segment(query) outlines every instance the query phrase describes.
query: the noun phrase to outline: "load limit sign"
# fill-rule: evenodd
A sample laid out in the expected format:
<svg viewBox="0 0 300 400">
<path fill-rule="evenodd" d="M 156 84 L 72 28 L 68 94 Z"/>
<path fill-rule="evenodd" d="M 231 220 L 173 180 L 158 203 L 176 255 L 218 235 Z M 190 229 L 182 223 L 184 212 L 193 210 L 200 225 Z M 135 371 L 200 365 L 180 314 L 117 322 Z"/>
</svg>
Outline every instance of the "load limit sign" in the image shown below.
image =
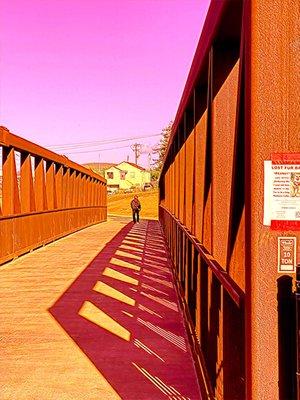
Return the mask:
<svg viewBox="0 0 300 400">
<path fill-rule="evenodd" d="M 295 272 L 296 264 L 296 237 L 291 237 L 285 236 L 287 237 L 278 237 L 278 272 L 284 273 L 289 272 Z"/>
</svg>

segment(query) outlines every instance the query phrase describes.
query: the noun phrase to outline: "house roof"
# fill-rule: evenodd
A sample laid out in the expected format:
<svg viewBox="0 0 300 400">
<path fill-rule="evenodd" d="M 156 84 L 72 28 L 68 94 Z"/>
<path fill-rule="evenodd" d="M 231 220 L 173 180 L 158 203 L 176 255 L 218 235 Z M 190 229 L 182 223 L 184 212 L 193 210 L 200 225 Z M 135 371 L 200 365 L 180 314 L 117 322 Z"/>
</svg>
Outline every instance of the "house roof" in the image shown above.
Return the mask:
<svg viewBox="0 0 300 400">
<path fill-rule="evenodd" d="M 117 164 L 115 163 L 102 163 L 94 162 L 82 164 L 85 167 L 97 170 L 106 170 L 112 168 L 116 168 L 120 170 L 122 170 L 122 169 L 118 167 L 123 163 L 128 164 L 142 171 L 146 171 L 146 169 L 134 163 L 126 161 L 123 161 Z"/>
<path fill-rule="evenodd" d="M 112 166 L 116 166 L 118 164 L 112 163 L 105 163 L 93 162 L 89 162 L 91 163 L 87 163 L 83 164 L 83 166 L 94 169 L 99 170 L 111 168 Z"/>
<path fill-rule="evenodd" d="M 124 171 L 115 165 L 110 166 L 112 167 L 105 169 L 108 170 L 112 168 L 116 169 L 120 171 Z"/>
<path fill-rule="evenodd" d="M 143 171 L 146 171 L 146 169 L 134 163 L 128 162 L 129 161 L 124 161 L 118 164 L 119 165 L 123 163 L 126 163 L 134 167 Z"/>
</svg>

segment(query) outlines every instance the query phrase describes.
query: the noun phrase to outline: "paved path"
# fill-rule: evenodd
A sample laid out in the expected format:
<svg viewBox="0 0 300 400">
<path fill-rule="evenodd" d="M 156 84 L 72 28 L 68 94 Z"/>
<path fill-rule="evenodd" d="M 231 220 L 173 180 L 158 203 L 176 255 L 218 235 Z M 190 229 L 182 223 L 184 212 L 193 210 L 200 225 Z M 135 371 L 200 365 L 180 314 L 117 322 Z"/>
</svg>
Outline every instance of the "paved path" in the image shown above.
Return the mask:
<svg viewBox="0 0 300 400">
<path fill-rule="evenodd" d="M 184 399 L 199 400 L 200 396 L 194 368 L 185 330 L 159 225 L 156 221 L 143 221 L 139 224 L 133 225 L 125 220 L 115 219 L 78 232 L 7 264 L 0 268 L 0 400 L 108 400 L 113 399 L 136 400 Z"/>
</svg>

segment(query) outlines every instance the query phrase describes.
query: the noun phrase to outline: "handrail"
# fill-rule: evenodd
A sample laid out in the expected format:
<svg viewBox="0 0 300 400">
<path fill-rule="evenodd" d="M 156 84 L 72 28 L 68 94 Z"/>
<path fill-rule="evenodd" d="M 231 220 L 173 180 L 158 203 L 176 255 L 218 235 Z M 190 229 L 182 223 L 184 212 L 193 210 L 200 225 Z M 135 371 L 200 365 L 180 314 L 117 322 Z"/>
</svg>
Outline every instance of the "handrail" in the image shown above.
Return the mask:
<svg viewBox="0 0 300 400">
<path fill-rule="evenodd" d="M 107 220 L 107 199 L 106 180 L 98 174 L 70 160 L 66 157 L 55 153 L 34 143 L 13 134 L 6 127 L 0 127 L 0 150 L 3 154 L 0 167 L 2 174 L 0 193 L 0 264 L 6 262 L 19 255 L 83 228 Z M 16 162 L 16 154 L 20 156 L 19 162 Z"/>
<path fill-rule="evenodd" d="M 18 151 L 26 152 L 34 156 L 38 156 L 48 161 L 54 162 L 60 164 L 65 167 L 71 168 L 85 174 L 90 176 L 104 183 L 106 182 L 105 178 L 85 167 L 70 160 L 64 155 L 60 155 L 54 152 L 32 142 L 28 140 L 18 136 L 10 132 L 6 127 L 0 126 L 0 146 L 7 147 L 11 147 Z"/>
<path fill-rule="evenodd" d="M 97 205 L 93 206 L 88 206 L 72 207 L 55 209 L 43 210 L 39 211 L 35 211 L 24 213 L 5 215 L 6 216 L 0 215 L 0 221 L 14 218 L 14 219 L 23 217 L 27 216 L 33 216 L 41 214 L 52 213 L 56 213 L 82 209 L 82 210 L 87 209 L 97 208 L 98 209 L 106 209 L 105 205 Z"/>
<path fill-rule="evenodd" d="M 235 303 L 240 307 L 241 307 L 244 302 L 244 297 L 245 295 L 241 288 L 238 286 L 230 276 L 220 265 L 216 260 L 205 247 L 204 245 L 200 243 L 198 239 L 191 233 L 187 227 L 183 224 L 167 209 L 163 205 L 158 206 L 171 217 L 175 221 L 178 226 L 186 235 L 192 243 L 213 273 L 225 289 Z"/>
</svg>

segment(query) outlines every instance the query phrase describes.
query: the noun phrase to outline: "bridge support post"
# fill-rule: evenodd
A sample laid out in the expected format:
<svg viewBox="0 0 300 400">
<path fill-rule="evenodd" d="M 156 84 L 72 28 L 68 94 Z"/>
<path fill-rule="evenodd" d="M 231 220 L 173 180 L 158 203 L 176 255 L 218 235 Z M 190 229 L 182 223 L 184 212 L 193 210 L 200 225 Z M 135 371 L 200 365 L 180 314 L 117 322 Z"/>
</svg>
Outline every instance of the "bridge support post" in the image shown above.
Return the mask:
<svg viewBox="0 0 300 400">
<path fill-rule="evenodd" d="M 277 280 L 283 274 L 278 274 L 278 236 L 296 236 L 299 242 L 299 231 L 287 230 L 272 230 L 270 226 L 264 225 L 264 161 L 271 160 L 273 153 L 294 153 L 299 152 L 299 103 L 299 49 L 299 4 L 291 0 L 284 1 L 276 0 L 247 0 L 246 5 L 246 38 L 245 42 L 246 88 L 245 104 L 246 116 L 246 166 L 245 181 L 246 197 L 245 201 L 246 219 L 246 319 L 247 399 L 257 400 L 266 399 L 278 399 L 280 391 L 278 386 L 279 376 L 279 354 L 281 350 L 278 340 L 280 334 L 278 325 Z"/>
</svg>

